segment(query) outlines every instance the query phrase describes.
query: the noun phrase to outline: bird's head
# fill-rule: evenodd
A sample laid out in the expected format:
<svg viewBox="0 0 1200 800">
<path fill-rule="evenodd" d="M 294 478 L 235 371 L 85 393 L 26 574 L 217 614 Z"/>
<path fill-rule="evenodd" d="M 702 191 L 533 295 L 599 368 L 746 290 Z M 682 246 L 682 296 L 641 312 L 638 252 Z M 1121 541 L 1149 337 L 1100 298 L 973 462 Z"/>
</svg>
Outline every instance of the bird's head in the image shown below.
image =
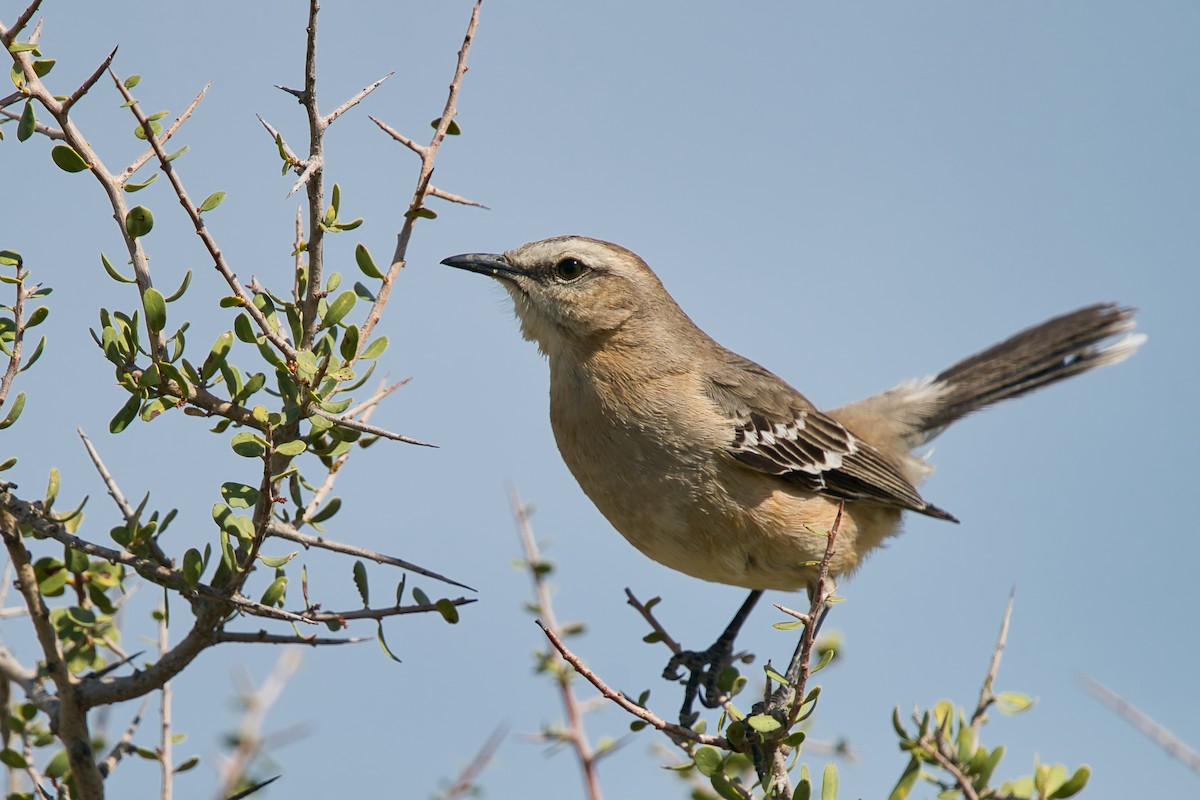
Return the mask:
<svg viewBox="0 0 1200 800">
<path fill-rule="evenodd" d="M 657 320 L 664 316 L 664 307 L 672 318 L 679 310 L 658 279 L 641 258 L 621 246 L 573 234 L 529 243 L 500 255 L 480 253 L 458 255 L 443 259 L 442 264 L 490 276 L 498 280 L 512 296 L 525 338 L 536 341 L 543 351 L 551 354 L 561 347 L 591 347 L 638 319 Z"/>
</svg>

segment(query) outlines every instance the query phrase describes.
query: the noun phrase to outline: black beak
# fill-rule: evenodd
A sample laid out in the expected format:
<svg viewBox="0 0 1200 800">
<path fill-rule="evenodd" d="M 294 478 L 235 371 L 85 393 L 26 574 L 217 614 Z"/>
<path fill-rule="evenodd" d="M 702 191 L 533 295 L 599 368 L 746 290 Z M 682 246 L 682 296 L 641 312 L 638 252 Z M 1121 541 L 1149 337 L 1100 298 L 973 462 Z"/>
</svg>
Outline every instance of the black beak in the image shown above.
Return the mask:
<svg viewBox="0 0 1200 800">
<path fill-rule="evenodd" d="M 507 275 L 516 276 L 524 274 L 521 270 L 514 268 L 503 255 L 480 253 L 470 253 L 452 256 L 444 259 L 440 262 L 448 266 L 494 277 L 502 277 Z"/>
</svg>

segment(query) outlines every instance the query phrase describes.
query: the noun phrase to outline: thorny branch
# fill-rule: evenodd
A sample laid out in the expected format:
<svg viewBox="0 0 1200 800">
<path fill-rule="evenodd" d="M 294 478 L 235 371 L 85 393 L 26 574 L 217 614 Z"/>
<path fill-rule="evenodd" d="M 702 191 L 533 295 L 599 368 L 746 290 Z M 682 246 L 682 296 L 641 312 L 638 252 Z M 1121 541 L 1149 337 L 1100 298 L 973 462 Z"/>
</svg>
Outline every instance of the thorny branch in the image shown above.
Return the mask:
<svg viewBox="0 0 1200 800">
<path fill-rule="evenodd" d="M 405 266 L 407 250 L 414 226 L 429 190 L 436 155 L 457 113 L 457 102 L 463 79 L 468 70 L 467 59 L 477 26 L 482 0 L 476 0 L 458 56 L 446 103 L 443 109 L 436 128 L 428 144 L 423 146 L 399 136 L 372 116 L 372 121 L 401 141 L 421 157 L 421 165 L 413 197 L 404 216 L 404 222 L 398 235 L 396 247 L 389 267 L 361 329 L 358 350 L 351 362 L 357 359 L 369 341 L 372 333 L 379 321 L 395 281 L 401 269 Z"/>
</svg>

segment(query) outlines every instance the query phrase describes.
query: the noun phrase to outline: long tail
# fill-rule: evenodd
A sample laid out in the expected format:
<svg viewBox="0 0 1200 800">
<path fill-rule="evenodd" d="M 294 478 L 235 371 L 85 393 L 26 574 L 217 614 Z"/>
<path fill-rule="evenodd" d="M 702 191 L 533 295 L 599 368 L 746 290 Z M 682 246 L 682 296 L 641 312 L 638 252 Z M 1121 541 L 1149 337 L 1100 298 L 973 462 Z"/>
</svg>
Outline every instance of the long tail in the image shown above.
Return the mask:
<svg viewBox="0 0 1200 800">
<path fill-rule="evenodd" d="M 1133 309 L 1109 303 L 1092 305 L 1049 320 L 1021 332 L 998 344 L 959 362 L 936 376 L 930 383 L 939 389 L 937 402 L 931 405 L 929 414 L 919 419 L 918 426 L 927 441 L 952 422 L 989 405 L 1033 391 L 1101 366 L 1117 363 L 1131 356 L 1146 340 L 1146 335 L 1129 333 L 1135 326 Z M 1107 339 L 1125 333 L 1119 340 L 1103 344 Z"/>
</svg>

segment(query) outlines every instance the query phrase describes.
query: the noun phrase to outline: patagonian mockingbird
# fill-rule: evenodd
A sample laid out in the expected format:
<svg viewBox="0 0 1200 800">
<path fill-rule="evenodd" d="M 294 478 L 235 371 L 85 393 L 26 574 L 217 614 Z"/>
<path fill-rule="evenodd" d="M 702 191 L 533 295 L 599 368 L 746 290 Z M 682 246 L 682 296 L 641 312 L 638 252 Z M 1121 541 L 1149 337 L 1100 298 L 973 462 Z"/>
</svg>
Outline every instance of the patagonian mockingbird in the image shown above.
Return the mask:
<svg viewBox="0 0 1200 800">
<path fill-rule="evenodd" d="M 829 568 L 830 578 L 853 572 L 865 556 L 898 532 L 903 511 L 956 522 L 950 513 L 926 501 L 915 488 L 933 468 L 914 451 L 958 419 L 987 406 L 1127 358 L 1146 340 L 1134 333 L 1133 310 L 1113 304 L 1096 304 L 1040 323 L 931 377 L 908 381 L 872 397 L 828 411 L 818 410 L 805 396 L 764 367 L 724 348 L 693 323 L 642 259 L 622 246 L 580 236 L 563 236 L 526 244 L 501 255 L 476 253 L 447 257 L 442 264 L 495 277 L 512 296 L 524 338 L 535 341 L 550 363 L 550 420 L 561 455 L 586 495 L 628 541 L 650 558 L 693 577 L 754 589 L 735 621 L 721 656 L 728 657 L 736 630 L 763 590 L 810 590 L 828 543 L 827 533 L 842 510 Z M 714 663 L 707 684 L 722 667 Z"/>
</svg>

